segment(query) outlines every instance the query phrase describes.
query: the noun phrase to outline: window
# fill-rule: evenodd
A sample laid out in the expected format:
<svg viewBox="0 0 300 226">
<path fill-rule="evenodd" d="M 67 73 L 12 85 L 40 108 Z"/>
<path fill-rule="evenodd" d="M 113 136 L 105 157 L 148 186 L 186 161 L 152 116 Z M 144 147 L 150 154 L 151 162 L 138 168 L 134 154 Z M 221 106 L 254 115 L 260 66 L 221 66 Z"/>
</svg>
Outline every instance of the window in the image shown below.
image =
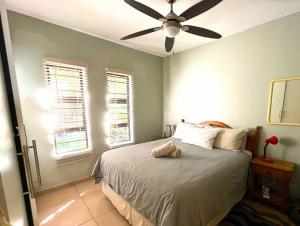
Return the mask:
<svg viewBox="0 0 300 226">
<path fill-rule="evenodd" d="M 44 64 L 44 68 L 48 85 L 51 90 L 52 96 L 52 114 L 54 121 L 54 137 L 56 154 L 67 154 L 88 149 L 87 121 L 86 118 L 86 87 L 87 83 L 86 79 L 87 75 L 87 67 L 65 64 L 56 62 L 46 61 Z"/>
<path fill-rule="evenodd" d="M 129 143 L 133 142 L 132 119 L 132 87 L 131 76 L 129 75 L 110 72 L 107 72 L 107 103 L 109 118 L 109 143 L 111 146 L 115 146 Z"/>
</svg>

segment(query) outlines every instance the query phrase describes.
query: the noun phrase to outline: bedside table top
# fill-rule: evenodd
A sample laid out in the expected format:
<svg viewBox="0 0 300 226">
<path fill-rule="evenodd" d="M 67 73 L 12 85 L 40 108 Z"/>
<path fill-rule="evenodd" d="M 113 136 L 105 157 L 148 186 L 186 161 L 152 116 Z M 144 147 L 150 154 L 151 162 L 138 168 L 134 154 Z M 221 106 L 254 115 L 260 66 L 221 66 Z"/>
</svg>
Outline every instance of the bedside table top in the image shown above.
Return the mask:
<svg viewBox="0 0 300 226">
<path fill-rule="evenodd" d="M 294 163 L 281 160 L 275 160 L 274 158 L 274 162 L 266 162 L 262 160 L 261 161 L 261 157 L 257 157 L 252 160 L 251 159 L 251 164 L 253 164 L 258 165 L 275 169 L 283 171 L 293 172 L 295 167 L 295 165 Z"/>
</svg>

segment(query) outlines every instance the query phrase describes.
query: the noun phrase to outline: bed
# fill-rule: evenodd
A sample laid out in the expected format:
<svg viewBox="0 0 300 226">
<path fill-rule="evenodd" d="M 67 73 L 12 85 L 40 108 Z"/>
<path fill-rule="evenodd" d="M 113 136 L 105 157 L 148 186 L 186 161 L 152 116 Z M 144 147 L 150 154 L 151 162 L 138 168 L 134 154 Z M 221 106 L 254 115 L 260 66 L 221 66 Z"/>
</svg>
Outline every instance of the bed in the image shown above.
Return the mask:
<svg viewBox="0 0 300 226">
<path fill-rule="evenodd" d="M 246 147 L 247 151 L 228 151 L 217 149 L 209 150 L 193 145 L 184 143 L 174 138 L 165 139 L 114 149 L 104 153 L 98 160 L 93 171 L 93 177 L 96 183 L 101 181 L 104 194 L 108 197 L 119 212 L 134 226 L 210 226 L 217 225 L 234 205 L 241 200 L 247 189 L 248 172 L 250 159 L 257 155 L 259 134 L 260 127 L 257 127 L 252 135 L 248 135 Z M 178 158 L 154 158 L 150 155 L 151 149 L 166 143 L 171 140 L 182 150 L 182 156 Z M 231 128 L 222 122 L 213 121 L 202 122 L 216 127 Z"/>
</svg>

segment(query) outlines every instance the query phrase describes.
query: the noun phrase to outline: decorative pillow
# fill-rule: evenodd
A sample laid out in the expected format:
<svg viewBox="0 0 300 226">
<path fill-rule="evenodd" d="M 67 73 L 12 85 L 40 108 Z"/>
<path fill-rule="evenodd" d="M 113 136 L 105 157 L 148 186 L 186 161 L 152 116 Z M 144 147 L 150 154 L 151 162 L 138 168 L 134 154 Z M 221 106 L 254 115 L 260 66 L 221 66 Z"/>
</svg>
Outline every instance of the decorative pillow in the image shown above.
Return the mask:
<svg viewBox="0 0 300 226">
<path fill-rule="evenodd" d="M 242 143 L 241 150 L 246 150 L 246 147 L 248 135 L 254 136 L 253 135 L 255 134 L 256 130 L 256 128 L 248 128 L 248 132 L 246 136 L 244 138 Z"/>
<path fill-rule="evenodd" d="M 214 141 L 214 147 L 217 148 L 227 150 L 240 150 L 245 149 L 246 144 L 247 136 L 249 129 L 221 129 L 221 130 L 217 136 Z"/>
<path fill-rule="evenodd" d="M 206 125 L 198 125 L 191 123 L 182 122 L 180 123 L 176 126 L 175 134 L 174 132 L 173 138 L 181 139 L 185 139 L 184 138 L 189 131 L 193 128 L 197 127 L 198 128 L 204 127 Z"/>
<path fill-rule="evenodd" d="M 186 143 L 200 146 L 207 149 L 213 149 L 214 140 L 220 131 L 220 129 L 216 128 L 202 128 L 194 127 L 190 129 L 188 133 L 186 133 L 184 139 L 182 139 L 182 142 Z"/>
</svg>

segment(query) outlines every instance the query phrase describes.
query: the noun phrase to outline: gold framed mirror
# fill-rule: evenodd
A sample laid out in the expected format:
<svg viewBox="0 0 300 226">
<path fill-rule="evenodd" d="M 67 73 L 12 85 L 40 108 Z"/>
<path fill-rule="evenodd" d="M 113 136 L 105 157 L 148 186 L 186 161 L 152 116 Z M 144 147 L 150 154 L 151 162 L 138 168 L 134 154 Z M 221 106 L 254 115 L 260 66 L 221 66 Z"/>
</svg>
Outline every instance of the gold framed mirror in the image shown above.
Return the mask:
<svg viewBox="0 0 300 226">
<path fill-rule="evenodd" d="M 270 124 L 281 125 L 285 125 L 300 126 L 300 76 L 298 77 L 290 77 L 286 78 L 278 79 L 271 81 L 269 98 L 269 102 L 267 122 Z"/>
</svg>

